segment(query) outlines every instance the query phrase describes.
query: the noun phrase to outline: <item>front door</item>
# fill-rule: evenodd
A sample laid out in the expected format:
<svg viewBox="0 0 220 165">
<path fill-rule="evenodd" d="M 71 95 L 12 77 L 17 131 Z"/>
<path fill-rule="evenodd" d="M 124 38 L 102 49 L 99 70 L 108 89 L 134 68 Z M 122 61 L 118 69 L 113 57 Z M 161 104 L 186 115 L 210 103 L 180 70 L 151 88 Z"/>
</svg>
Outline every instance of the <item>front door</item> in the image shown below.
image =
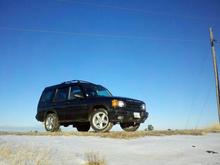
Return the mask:
<svg viewBox="0 0 220 165">
<path fill-rule="evenodd" d="M 69 98 L 68 103 L 68 107 L 66 111 L 66 119 L 68 120 L 72 120 L 79 121 L 83 119 L 87 116 L 87 106 L 85 98 L 81 89 L 78 85 L 75 85 L 71 86 Z"/>
</svg>

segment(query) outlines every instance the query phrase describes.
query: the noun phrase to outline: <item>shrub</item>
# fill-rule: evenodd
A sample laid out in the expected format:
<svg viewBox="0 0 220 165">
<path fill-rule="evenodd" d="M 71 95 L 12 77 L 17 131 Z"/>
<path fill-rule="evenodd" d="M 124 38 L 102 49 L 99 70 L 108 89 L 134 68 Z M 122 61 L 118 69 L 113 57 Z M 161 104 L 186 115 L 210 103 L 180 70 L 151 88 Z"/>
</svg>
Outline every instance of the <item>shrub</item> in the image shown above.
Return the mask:
<svg viewBox="0 0 220 165">
<path fill-rule="evenodd" d="M 153 131 L 154 129 L 153 125 L 148 125 L 148 131 Z"/>
</svg>

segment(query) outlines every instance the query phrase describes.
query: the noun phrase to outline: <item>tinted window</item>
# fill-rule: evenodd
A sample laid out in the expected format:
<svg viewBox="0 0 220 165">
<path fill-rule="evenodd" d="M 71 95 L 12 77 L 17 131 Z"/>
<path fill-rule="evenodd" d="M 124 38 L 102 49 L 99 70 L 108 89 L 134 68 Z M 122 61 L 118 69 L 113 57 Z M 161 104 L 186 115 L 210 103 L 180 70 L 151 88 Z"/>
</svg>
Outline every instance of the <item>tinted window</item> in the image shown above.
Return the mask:
<svg viewBox="0 0 220 165">
<path fill-rule="evenodd" d="M 62 88 L 58 89 L 55 99 L 57 101 L 63 101 L 67 100 L 68 96 L 69 89 L 67 86 L 66 88 Z"/>
<path fill-rule="evenodd" d="M 111 94 L 107 89 L 100 85 L 85 85 L 83 86 L 87 97 L 91 97 L 102 96 L 112 96 Z"/>
<path fill-rule="evenodd" d="M 45 90 L 42 95 L 41 100 L 41 102 L 49 102 L 53 99 L 54 91 L 55 90 Z"/>
<path fill-rule="evenodd" d="M 72 86 L 71 88 L 70 95 L 70 99 L 76 99 L 75 95 L 76 95 L 80 96 L 78 97 L 83 96 L 83 94 L 79 86 Z"/>
</svg>

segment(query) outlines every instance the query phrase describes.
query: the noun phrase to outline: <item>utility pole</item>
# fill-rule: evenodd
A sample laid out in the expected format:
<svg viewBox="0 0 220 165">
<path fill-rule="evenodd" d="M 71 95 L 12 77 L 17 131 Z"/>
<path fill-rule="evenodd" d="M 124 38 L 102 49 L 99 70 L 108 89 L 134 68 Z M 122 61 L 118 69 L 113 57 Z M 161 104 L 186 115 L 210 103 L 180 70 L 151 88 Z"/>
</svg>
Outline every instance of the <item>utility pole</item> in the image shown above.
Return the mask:
<svg viewBox="0 0 220 165">
<path fill-rule="evenodd" d="M 220 123 L 220 100 L 219 95 L 220 93 L 219 88 L 219 84 L 218 69 L 216 59 L 216 54 L 214 44 L 215 44 L 215 40 L 213 36 L 213 32 L 211 27 L 209 28 L 210 36 L 210 40 L 212 53 L 213 63 L 214 69 L 215 79 L 216 87 L 216 91 L 217 105 L 218 111 L 219 125 Z"/>
</svg>

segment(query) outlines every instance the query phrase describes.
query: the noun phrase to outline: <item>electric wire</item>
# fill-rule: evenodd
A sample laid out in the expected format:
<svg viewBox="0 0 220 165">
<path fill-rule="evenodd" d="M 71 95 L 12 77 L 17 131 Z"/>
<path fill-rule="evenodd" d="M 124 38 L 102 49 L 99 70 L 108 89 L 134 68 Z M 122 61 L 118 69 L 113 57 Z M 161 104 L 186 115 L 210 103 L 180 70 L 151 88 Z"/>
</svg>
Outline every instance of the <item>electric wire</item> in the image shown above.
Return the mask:
<svg viewBox="0 0 220 165">
<path fill-rule="evenodd" d="M 56 34 L 72 36 L 80 36 L 91 37 L 114 38 L 131 39 L 140 39 L 156 41 L 166 41 L 183 42 L 202 42 L 205 40 L 191 39 L 183 39 L 171 38 L 153 37 L 142 36 L 126 35 L 118 35 L 112 34 L 94 33 L 90 33 L 72 32 L 60 31 L 52 30 L 38 29 L 24 28 L 8 27 L 4 26 L 0 26 L 0 30 L 14 31 L 27 32 L 32 32 Z"/>
<path fill-rule="evenodd" d="M 200 110 L 200 111 L 197 121 L 195 125 L 195 129 L 198 129 L 198 127 L 200 123 L 202 117 L 206 107 L 207 107 L 208 104 L 210 100 L 211 92 L 213 89 L 211 86 L 209 86 L 208 93 L 206 96 L 205 101 L 204 101 L 201 109 Z"/>
<path fill-rule="evenodd" d="M 63 3 L 67 3 L 71 4 L 71 3 L 83 5 L 96 7 L 101 8 L 106 8 L 120 10 L 124 11 L 135 12 L 150 15 L 148 14 L 153 15 L 165 16 L 174 17 L 181 17 L 185 19 L 204 20 L 207 20 L 220 21 L 220 19 L 219 18 L 207 17 L 198 17 L 182 15 L 179 15 L 175 13 L 162 12 L 147 10 L 140 9 L 134 8 L 123 7 L 111 5 L 101 4 L 94 3 L 82 1 L 74 0 L 57 0 L 55 1 Z"/>
<path fill-rule="evenodd" d="M 201 90 L 198 89 L 201 87 L 202 78 L 203 78 L 202 74 L 203 76 L 205 69 L 205 63 L 207 60 L 206 61 L 207 56 L 205 55 L 204 55 L 201 61 L 201 65 L 200 65 L 201 67 L 199 73 L 198 71 L 198 75 L 199 77 L 198 82 L 195 88 L 197 88 L 196 92 L 197 91 L 199 91 L 194 94 L 196 94 L 194 98 L 193 97 L 189 108 L 187 117 L 185 127 L 185 129 L 189 129 L 188 128 L 191 118 L 193 111 L 194 111 L 193 108 L 197 99 L 198 99 L 199 95 L 198 95 Z"/>
<path fill-rule="evenodd" d="M 4 26 L 0 26 L 0 30 L 16 31 L 25 32 L 43 33 L 63 35 L 74 36 L 96 37 L 118 38 L 131 39 L 142 39 L 146 40 L 163 41 L 187 42 L 203 42 L 203 40 L 191 39 L 186 39 L 168 38 L 154 37 L 126 35 L 105 34 L 101 33 L 91 33 L 71 32 L 62 31 L 50 30 L 40 29 L 24 28 L 10 27 Z M 163 12 L 158 12 L 147 10 L 138 9 L 132 8 L 122 7 L 110 5 L 101 4 L 97 4 L 88 2 L 85 2 L 73 0 L 55 0 L 58 2 L 65 2 L 63 3 L 69 2 L 78 4 L 102 8 L 107 8 L 121 10 L 146 14 L 159 15 L 166 16 L 181 17 L 186 19 L 207 20 L 211 20 L 220 21 L 220 19 L 216 18 L 204 17 L 196 17 L 172 14 Z M 205 108 L 209 99 L 210 95 L 210 93 L 209 93 L 205 102 L 204 102 L 199 115 L 195 128 L 197 128 L 200 121 Z M 187 128 L 190 120 L 193 109 L 193 105 L 195 104 L 195 100 L 198 98 L 198 94 L 192 101 L 191 106 L 190 106 L 185 128 Z M 201 74 L 203 71 L 204 65 L 200 71 Z M 198 84 L 202 83 L 201 82 L 201 79 L 200 79 Z M 200 85 L 196 86 L 199 87 Z"/>
</svg>

